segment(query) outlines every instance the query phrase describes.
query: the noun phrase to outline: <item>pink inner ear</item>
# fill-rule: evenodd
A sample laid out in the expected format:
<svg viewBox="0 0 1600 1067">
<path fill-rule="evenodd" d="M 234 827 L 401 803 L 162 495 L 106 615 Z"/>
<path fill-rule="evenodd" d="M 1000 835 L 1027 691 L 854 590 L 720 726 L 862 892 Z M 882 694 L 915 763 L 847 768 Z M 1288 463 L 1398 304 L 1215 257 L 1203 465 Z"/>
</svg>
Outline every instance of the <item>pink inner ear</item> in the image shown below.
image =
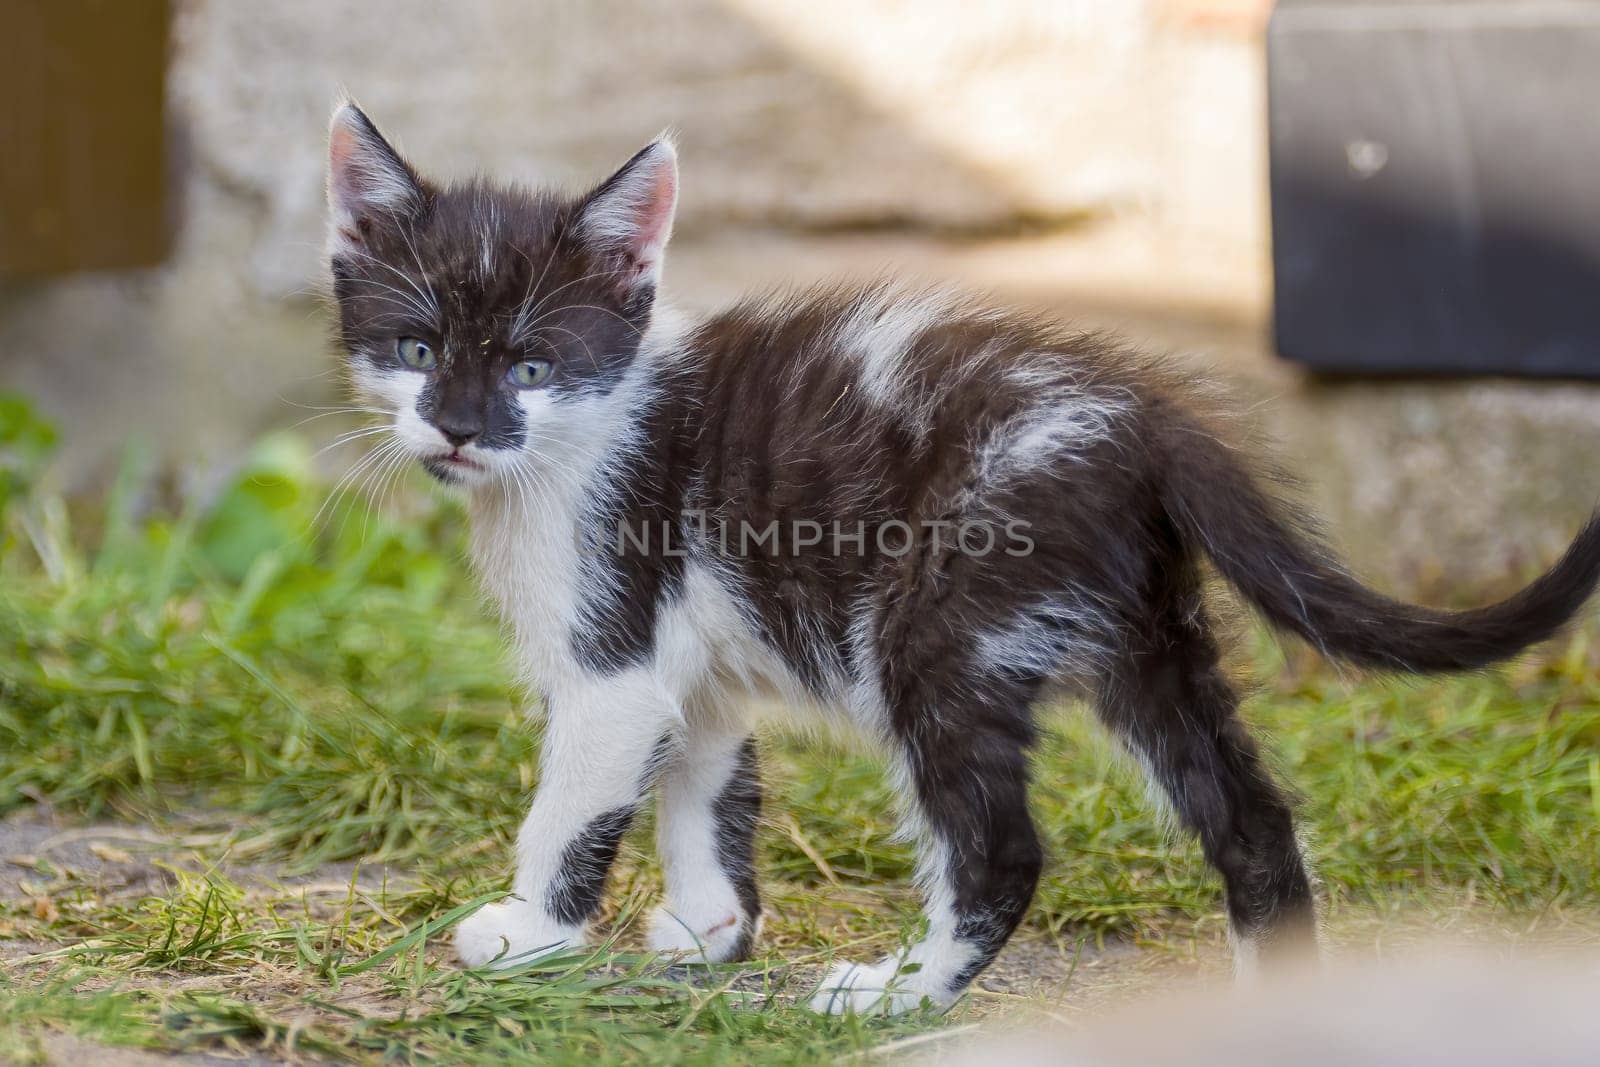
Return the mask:
<svg viewBox="0 0 1600 1067">
<path fill-rule="evenodd" d="M 336 122 L 330 134 L 329 153 L 330 195 L 335 207 L 356 218 L 360 217 L 362 197 L 357 173 L 359 169 L 355 162 L 360 148 L 360 142 L 354 131 L 344 122 Z M 341 227 L 341 232 L 352 239 L 358 239 L 359 235 Z"/>
<path fill-rule="evenodd" d="M 641 260 L 658 261 L 669 237 L 673 220 L 677 189 L 676 169 L 669 158 L 654 166 L 646 196 L 639 206 L 639 227 L 634 256 Z"/>
<path fill-rule="evenodd" d="M 328 193 L 331 222 L 339 239 L 356 244 L 364 243 L 372 220 L 380 213 L 403 211 L 420 195 L 416 180 L 394 152 L 350 105 L 336 113 L 330 127 L 328 154 Z"/>
<path fill-rule="evenodd" d="M 603 191 L 585 207 L 584 228 L 590 241 L 600 250 L 618 259 L 617 286 L 625 291 L 658 274 L 666 245 L 671 233 L 677 194 L 676 155 L 670 143 L 662 141 L 645 149 L 603 187 Z"/>
<path fill-rule="evenodd" d="M 368 221 L 363 211 L 362 198 L 351 171 L 351 160 L 354 149 L 354 137 L 341 128 L 330 141 L 330 179 L 329 192 L 335 214 L 335 227 L 340 237 L 353 244 L 363 244 Z"/>
</svg>

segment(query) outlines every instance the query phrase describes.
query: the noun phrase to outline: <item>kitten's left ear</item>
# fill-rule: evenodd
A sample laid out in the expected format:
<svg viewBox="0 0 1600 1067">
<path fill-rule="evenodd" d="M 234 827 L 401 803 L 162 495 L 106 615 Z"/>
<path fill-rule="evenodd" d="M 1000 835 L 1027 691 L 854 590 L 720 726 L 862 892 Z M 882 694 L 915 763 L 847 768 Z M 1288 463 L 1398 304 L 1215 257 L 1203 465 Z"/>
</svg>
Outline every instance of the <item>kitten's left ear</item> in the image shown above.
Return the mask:
<svg viewBox="0 0 1600 1067">
<path fill-rule="evenodd" d="M 587 243 L 615 262 L 619 288 L 626 294 L 658 283 L 665 249 L 671 232 L 677 197 L 677 154 L 671 139 L 664 135 L 641 150 L 586 198 L 579 210 L 579 233 Z"/>
</svg>

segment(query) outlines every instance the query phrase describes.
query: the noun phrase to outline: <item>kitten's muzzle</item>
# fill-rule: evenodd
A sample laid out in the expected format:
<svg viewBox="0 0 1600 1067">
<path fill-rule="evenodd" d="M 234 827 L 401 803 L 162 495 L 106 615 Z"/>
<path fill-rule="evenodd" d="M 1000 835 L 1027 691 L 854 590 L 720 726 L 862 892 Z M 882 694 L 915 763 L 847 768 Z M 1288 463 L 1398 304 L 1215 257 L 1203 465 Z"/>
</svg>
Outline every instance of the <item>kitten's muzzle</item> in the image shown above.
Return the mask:
<svg viewBox="0 0 1600 1067">
<path fill-rule="evenodd" d="M 435 427 L 448 443 L 458 450 L 468 444 L 482 433 L 483 427 L 482 422 L 466 423 L 447 423 L 442 420 L 435 422 Z"/>
</svg>

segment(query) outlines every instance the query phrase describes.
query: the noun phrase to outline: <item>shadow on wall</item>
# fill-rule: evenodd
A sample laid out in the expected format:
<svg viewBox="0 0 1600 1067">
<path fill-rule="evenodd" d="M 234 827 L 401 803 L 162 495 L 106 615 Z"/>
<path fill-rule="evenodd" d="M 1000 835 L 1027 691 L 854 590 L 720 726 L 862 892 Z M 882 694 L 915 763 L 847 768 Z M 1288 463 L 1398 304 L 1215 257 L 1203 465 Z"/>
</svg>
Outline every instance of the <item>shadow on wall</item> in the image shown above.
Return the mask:
<svg viewBox="0 0 1600 1067">
<path fill-rule="evenodd" d="M 1557 236 L 1543 229 L 1508 222 L 1478 208 L 1469 222 L 1444 203 L 1410 209 L 1350 196 L 1333 181 L 1307 176 L 1283 180 L 1275 208 L 1276 333 L 1281 354 L 1330 375 L 1517 375 L 1600 379 L 1600 233 Z"/>
<path fill-rule="evenodd" d="M 1600 377 L 1600 225 L 1595 221 L 1593 172 L 1600 157 L 1600 129 L 1561 118 L 1600 92 L 1600 18 L 1593 7 L 1524 4 L 1513 18 L 1503 5 L 1384 8 L 1356 5 L 1309 7 L 1290 3 L 1275 16 L 1269 44 L 1274 232 L 1279 348 L 1292 357 L 1333 372 L 1484 373 Z"/>
</svg>

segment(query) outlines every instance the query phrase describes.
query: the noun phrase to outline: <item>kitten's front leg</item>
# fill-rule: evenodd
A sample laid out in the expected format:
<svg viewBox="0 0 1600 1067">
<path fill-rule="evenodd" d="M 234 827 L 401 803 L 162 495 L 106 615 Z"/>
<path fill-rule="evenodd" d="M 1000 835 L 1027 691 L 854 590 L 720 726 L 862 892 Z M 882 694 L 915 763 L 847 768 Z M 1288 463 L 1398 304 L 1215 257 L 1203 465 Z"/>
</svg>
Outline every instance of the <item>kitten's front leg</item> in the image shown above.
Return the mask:
<svg viewBox="0 0 1600 1067">
<path fill-rule="evenodd" d="M 482 908 L 459 925 L 455 940 L 458 957 L 468 966 L 514 966 L 550 950 L 582 942 L 589 921 L 599 907 L 605 879 L 620 844 L 670 742 L 677 720 L 672 705 L 658 694 L 646 678 L 624 675 L 551 699 L 540 763 L 540 783 L 532 807 L 519 832 L 512 898 Z"/>
</svg>

